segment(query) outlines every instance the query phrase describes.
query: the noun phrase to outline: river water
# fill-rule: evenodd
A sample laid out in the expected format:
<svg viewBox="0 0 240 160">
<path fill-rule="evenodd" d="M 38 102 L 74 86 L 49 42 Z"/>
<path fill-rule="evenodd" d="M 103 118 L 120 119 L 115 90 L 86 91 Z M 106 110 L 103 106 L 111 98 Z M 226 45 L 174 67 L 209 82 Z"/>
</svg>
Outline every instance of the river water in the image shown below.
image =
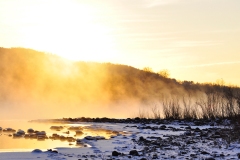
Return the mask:
<svg viewBox="0 0 240 160">
<path fill-rule="evenodd" d="M 90 128 L 91 124 L 62 124 L 31 122 L 27 120 L 0 120 L 0 127 L 3 129 L 7 128 L 11 128 L 17 131 L 19 129 L 23 130 L 27 133 L 27 129 L 31 128 L 38 131 L 44 131 L 46 132 L 48 137 L 53 135 L 51 134 L 56 133 L 59 135 L 62 135 L 66 137 L 74 137 L 75 139 L 79 138 L 83 138 L 86 136 L 103 136 L 107 138 L 108 138 L 112 135 L 109 131 L 98 129 L 99 130 L 93 129 Z M 81 147 L 78 145 L 76 145 L 76 142 L 72 142 L 57 140 L 47 139 L 43 140 L 31 139 L 29 138 L 27 139 L 23 137 L 19 138 L 14 138 L 11 133 L 0 131 L 0 152 L 7 152 L 26 151 L 30 151 L 34 149 L 40 149 L 44 150 L 51 149 L 58 147 L 65 147 L 72 148 Z M 75 135 L 75 131 L 71 131 L 67 133 L 69 127 L 71 127 L 72 126 L 79 126 L 83 127 L 83 135 L 77 136 Z M 49 128 L 52 126 L 63 126 L 63 130 L 53 130 Z"/>
</svg>

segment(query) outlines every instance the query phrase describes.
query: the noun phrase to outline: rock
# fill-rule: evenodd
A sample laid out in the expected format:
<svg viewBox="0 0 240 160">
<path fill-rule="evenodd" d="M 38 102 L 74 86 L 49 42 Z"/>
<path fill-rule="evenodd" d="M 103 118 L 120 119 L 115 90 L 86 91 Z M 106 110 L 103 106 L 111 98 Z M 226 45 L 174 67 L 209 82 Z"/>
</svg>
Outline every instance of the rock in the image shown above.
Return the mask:
<svg viewBox="0 0 240 160">
<path fill-rule="evenodd" d="M 2 131 L 2 127 L 0 127 L 0 131 Z"/>
<path fill-rule="evenodd" d="M 129 155 L 135 156 L 139 156 L 139 155 L 138 151 L 134 150 L 131 150 L 129 153 Z"/>
<path fill-rule="evenodd" d="M 151 126 L 146 126 L 145 129 L 152 129 Z"/>
<path fill-rule="evenodd" d="M 52 139 L 53 138 L 57 139 L 61 136 L 55 133 L 53 133 L 52 135 Z"/>
<path fill-rule="evenodd" d="M 152 158 L 153 159 L 158 159 L 158 158 L 157 154 L 154 154 Z"/>
<path fill-rule="evenodd" d="M 185 127 L 185 129 L 190 130 L 191 128 L 192 127 L 189 126 Z"/>
<path fill-rule="evenodd" d="M 5 128 L 4 130 L 3 128 L 3 132 L 12 132 L 13 133 L 17 131 L 11 128 Z"/>
<path fill-rule="evenodd" d="M 142 158 L 139 160 L 148 160 L 146 158 Z"/>
<path fill-rule="evenodd" d="M 117 131 L 112 131 L 112 134 L 118 135 L 121 134 Z"/>
<path fill-rule="evenodd" d="M 15 132 L 12 136 L 15 138 L 19 138 L 22 137 L 22 136 L 16 133 Z"/>
<path fill-rule="evenodd" d="M 36 133 L 36 138 L 39 140 L 44 140 L 48 138 L 46 135 L 46 132 L 45 131 L 41 131 Z"/>
<path fill-rule="evenodd" d="M 218 132 L 215 132 L 215 135 L 220 135 L 220 132 L 216 131 Z"/>
<path fill-rule="evenodd" d="M 38 149 L 35 149 L 31 152 L 34 153 L 42 153 L 42 150 Z"/>
<path fill-rule="evenodd" d="M 35 134 L 29 134 L 29 138 L 37 138 L 37 135 Z"/>
<path fill-rule="evenodd" d="M 84 141 L 83 143 L 81 139 L 76 139 L 76 144 L 79 145 L 83 145 L 84 143 Z"/>
<path fill-rule="evenodd" d="M 74 142 L 76 140 L 72 137 L 66 137 L 67 141 L 70 142 Z"/>
<path fill-rule="evenodd" d="M 197 155 L 195 154 L 190 154 L 190 157 L 195 158 L 197 158 Z"/>
<path fill-rule="evenodd" d="M 204 125 L 204 123 L 200 121 L 194 121 L 194 123 L 196 126 L 200 126 Z"/>
<path fill-rule="evenodd" d="M 37 136 L 42 135 L 46 135 L 46 132 L 45 131 L 41 131 L 36 133 Z"/>
<path fill-rule="evenodd" d="M 198 127 L 193 131 L 197 132 L 201 132 L 201 131 Z"/>
<path fill-rule="evenodd" d="M 75 131 L 82 130 L 82 127 L 78 126 L 72 126 L 67 129 L 69 130 Z"/>
<path fill-rule="evenodd" d="M 221 138 L 221 136 L 219 135 L 212 135 L 211 138 Z"/>
<path fill-rule="evenodd" d="M 166 128 L 165 124 L 164 126 L 163 124 L 162 127 L 161 125 L 159 129 L 161 130 L 165 130 Z"/>
<path fill-rule="evenodd" d="M 237 153 L 237 156 L 239 160 L 240 158 L 240 153 Z"/>
<path fill-rule="evenodd" d="M 25 132 L 22 130 L 20 128 L 17 132 L 17 134 L 21 135 L 25 135 Z"/>
<path fill-rule="evenodd" d="M 63 126 L 51 126 L 50 129 L 54 130 L 58 130 L 59 131 L 63 129 Z"/>
<path fill-rule="evenodd" d="M 67 131 L 62 133 L 66 134 L 69 134 L 71 132 Z"/>
<path fill-rule="evenodd" d="M 191 136 L 192 132 L 191 134 L 191 131 L 188 131 L 184 132 L 184 135 L 189 136 Z"/>
<path fill-rule="evenodd" d="M 84 139 L 89 140 L 105 140 L 105 137 L 101 136 L 94 136 L 96 137 L 91 136 L 88 136 L 84 137 Z"/>
<path fill-rule="evenodd" d="M 117 156 L 121 154 L 122 153 L 116 152 L 118 151 L 113 151 L 112 154 L 112 156 Z"/>
<path fill-rule="evenodd" d="M 90 136 L 86 136 L 85 138 L 84 136 L 84 139 L 89 140 L 96 140 L 95 137 Z"/>
<path fill-rule="evenodd" d="M 102 136 L 96 136 L 95 138 L 98 140 L 105 140 L 106 138 Z"/>
<path fill-rule="evenodd" d="M 25 138 L 27 139 L 30 138 L 30 134 L 25 134 L 24 137 Z"/>
<path fill-rule="evenodd" d="M 48 138 L 45 136 L 39 136 L 38 135 L 37 140 L 42 141 L 43 141 Z"/>
<path fill-rule="evenodd" d="M 110 138 L 115 138 L 117 136 L 111 135 Z"/>
<path fill-rule="evenodd" d="M 27 133 L 34 133 L 34 130 L 31 128 L 30 127 L 27 131 Z"/>
<path fill-rule="evenodd" d="M 75 131 L 76 133 L 76 135 L 82 135 L 84 133 L 80 130 Z"/>
<path fill-rule="evenodd" d="M 58 153 L 58 151 L 56 150 L 48 149 L 47 152 L 54 153 Z"/>
<path fill-rule="evenodd" d="M 180 154 L 183 155 L 187 154 L 187 152 L 185 151 L 180 151 Z"/>
<path fill-rule="evenodd" d="M 19 138 L 24 136 L 25 134 L 26 133 L 22 130 L 20 129 L 15 133 L 13 135 L 14 138 Z"/>
<path fill-rule="evenodd" d="M 203 151 L 200 153 L 204 155 L 209 154 L 208 152 L 204 151 Z"/>
<path fill-rule="evenodd" d="M 139 136 L 139 141 L 144 141 L 145 139 L 145 138 L 141 136 L 140 138 Z"/>
<path fill-rule="evenodd" d="M 60 135 L 59 138 L 61 141 L 65 141 L 66 139 L 66 137 L 62 135 Z"/>
</svg>

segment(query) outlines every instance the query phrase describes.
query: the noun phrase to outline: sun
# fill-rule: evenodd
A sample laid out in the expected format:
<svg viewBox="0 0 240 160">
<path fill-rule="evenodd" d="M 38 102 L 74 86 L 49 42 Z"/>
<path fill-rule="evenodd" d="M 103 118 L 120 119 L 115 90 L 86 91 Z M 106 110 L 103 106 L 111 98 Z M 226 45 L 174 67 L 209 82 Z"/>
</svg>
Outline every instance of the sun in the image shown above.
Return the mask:
<svg viewBox="0 0 240 160">
<path fill-rule="evenodd" d="M 38 1 L 38 3 L 34 3 L 29 1 L 31 8 L 25 10 L 29 12 L 22 15 L 23 26 L 20 26 L 21 30 L 21 35 L 20 35 L 23 46 L 59 55 L 63 57 L 71 60 L 94 61 L 112 61 L 116 57 L 117 53 L 114 47 L 114 41 L 109 33 L 111 30 L 105 26 L 96 22 L 96 18 L 97 14 L 94 9 L 88 5 L 82 4 L 78 1 L 71 0 L 67 1 L 60 1 L 56 0 L 54 1 Z"/>
</svg>

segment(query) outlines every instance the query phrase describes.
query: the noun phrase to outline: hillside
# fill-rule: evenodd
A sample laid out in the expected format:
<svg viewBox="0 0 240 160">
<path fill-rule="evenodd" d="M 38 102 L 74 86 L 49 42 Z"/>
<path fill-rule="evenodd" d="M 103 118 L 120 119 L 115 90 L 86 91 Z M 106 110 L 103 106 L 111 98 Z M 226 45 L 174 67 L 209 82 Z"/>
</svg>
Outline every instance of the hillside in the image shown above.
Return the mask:
<svg viewBox="0 0 240 160">
<path fill-rule="evenodd" d="M 106 63 L 78 62 L 73 62 L 65 60 L 57 56 L 28 49 L 18 48 L 6 49 L 1 47 L 0 52 L 0 65 L 1 81 L 3 85 L 1 85 L 1 98 L 10 99 L 18 93 L 22 93 L 16 96 L 19 98 L 23 96 L 43 98 L 49 99 L 52 101 L 57 100 L 70 101 L 73 99 L 76 101 L 108 100 L 113 101 L 119 101 L 127 99 L 138 99 L 142 101 L 146 100 L 150 100 L 158 98 L 163 94 L 173 93 L 177 94 L 185 91 L 181 86 L 181 85 L 174 80 L 164 78 L 156 74 L 143 71 L 129 66 Z"/>
<path fill-rule="evenodd" d="M 184 82 L 179 82 L 174 79 L 165 78 L 155 73 L 148 72 L 124 65 L 105 63 L 83 62 L 75 62 L 69 61 L 55 55 L 39 52 L 31 49 L 17 48 L 0 48 L 0 78 L 1 82 L 0 89 L 0 97 L 1 109 L 6 112 L 10 111 L 7 109 L 25 111 L 30 110 L 37 111 L 42 114 L 45 114 L 46 109 L 49 113 L 53 113 L 57 116 L 61 116 L 65 113 L 70 116 L 73 111 L 75 116 L 79 115 L 74 111 L 78 111 L 80 116 L 84 115 L 91 116 L 92 109 L 100 115 L 107 115 L 110 108 L 110 114 L 117 111 L 121 112 L 129 110 L 131 112 L 140 106 L 149 106 L 170 97 L 182 97 L 186 95 L 190 95 L 195 98 L 210 91 L 213 92 L 220 91 L 223 87 L 218 85 L 204 84 L 200 84 L 186 81 Z M 234 87 L 229 87 L 235 91 L 240 89 Z M 132 116 L 128 111 L 126 116 Z M 12 115 L 19 115 L 17 113 Z M 125 113 L 119 115 L 124 115 Z"/>
</svg>

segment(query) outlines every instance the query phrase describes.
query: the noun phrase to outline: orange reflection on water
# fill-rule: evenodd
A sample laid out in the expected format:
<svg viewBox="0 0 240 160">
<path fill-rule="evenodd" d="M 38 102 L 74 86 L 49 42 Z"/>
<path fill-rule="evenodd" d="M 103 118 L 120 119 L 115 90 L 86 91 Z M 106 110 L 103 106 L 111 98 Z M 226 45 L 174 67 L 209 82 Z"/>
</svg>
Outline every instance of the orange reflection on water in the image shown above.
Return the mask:
<svg viewBox="0 0 240 160">
<path fill-rule="evenodd" d="M 24 121 L 7 120 L 9 121 L 0 121 L 0 127 L 5 128 L 11 128 L 17 130 L 19 129 L 24 130 L 27 136 L 17 137 L 17 138 L 12 135 L 14 134 L 10 132 L 6 132 L 0 131 L 0 152 L 11 151 L 23 151 L 27 149 L 36 149 L 36 148 L 44 150 L 50 149 L 58 147 L 66 147 L 70 148 L 77 147 L 84 147 L 76 144 L 76 139 L 81 139 L 87 136 L 102 136 L 108 139 L 113 135 L 117 134 L 112 131 L 108 130 L 103 130 L 105 129 L 91 127 L 85 124 L 64 124 L 42 123 L 36 123 Z M 36 131 L 45 131 L 47 139 L 37 139 L 37 137 L 31 136 L 29 135 L 33 135 L 36 133 L 27 133 L 27 129 L 31 128 Z M 73 126 L 77 127 L 78 125 L 83 134 L 76 134 L 76 130 L 72 129 Z M 51 129 L 51 126 L 62 126 L 59 128 Z M 57 135 L 61 138 L 54 138 L 53 135 Z"/>
</svg>

